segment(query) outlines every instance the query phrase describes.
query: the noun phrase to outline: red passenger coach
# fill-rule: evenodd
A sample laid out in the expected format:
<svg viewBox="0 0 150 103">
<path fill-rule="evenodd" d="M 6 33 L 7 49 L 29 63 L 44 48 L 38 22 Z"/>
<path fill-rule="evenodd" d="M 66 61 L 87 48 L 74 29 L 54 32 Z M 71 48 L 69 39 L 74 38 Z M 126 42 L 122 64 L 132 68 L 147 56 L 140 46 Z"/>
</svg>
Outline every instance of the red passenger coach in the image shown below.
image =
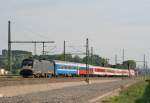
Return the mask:
<svg viewBox="0 0 150 103">
<path fill-rule="evenodd" d="M 91 69 L 89 70 L 79 70 L 79 75 L 92 74 L 93 74 L 93 70 Z"/>
<path fill-rule="evenodd" d="M 106 75 L 105 71 L 106 73 L 106 69 L 103 67 L 94 66 L 92 67 L 93 69 L 93 74 L 96 75 L 102 75 L 102 76 Z"/>
<path fill-rule="evenodd" d="M 129 70 L 125 69 L 121 69 L 113 68 L 106 67 L 92 66 L 93 71 L 93 75 L 97 75 L 106 76 L 135 76 L 135 71 L 131 69 Z"/>
</svg>

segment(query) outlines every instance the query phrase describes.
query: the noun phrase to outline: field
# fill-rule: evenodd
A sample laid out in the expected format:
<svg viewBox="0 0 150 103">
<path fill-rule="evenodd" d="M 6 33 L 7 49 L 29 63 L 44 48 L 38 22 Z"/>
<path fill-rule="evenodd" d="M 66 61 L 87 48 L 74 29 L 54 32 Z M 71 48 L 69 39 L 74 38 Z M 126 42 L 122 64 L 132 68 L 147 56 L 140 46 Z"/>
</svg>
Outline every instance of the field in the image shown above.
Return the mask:
<svg viewBox="0 0 150 103">
<path fill-rule="evenodd" d="M 112 97 L 107 100 L 103 101 L 103 103 L 150 103 L 150 82 L 142 81 L 141 81 L 137 83 L 124 90 L 121 91 L 119 96 Z"/>
</svg>

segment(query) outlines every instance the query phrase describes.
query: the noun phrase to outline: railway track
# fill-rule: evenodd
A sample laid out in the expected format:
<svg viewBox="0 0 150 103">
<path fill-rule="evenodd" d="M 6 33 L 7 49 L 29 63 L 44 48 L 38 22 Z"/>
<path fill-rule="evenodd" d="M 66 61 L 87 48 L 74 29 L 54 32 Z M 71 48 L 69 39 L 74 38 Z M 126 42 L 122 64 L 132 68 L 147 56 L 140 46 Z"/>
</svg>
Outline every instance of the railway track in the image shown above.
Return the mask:
<svg viewBox="0 0 150 103">
<path fill-rule="evenodd" d="M 85 81 L 86 77 L 59 77 L 53 78 L 55 77 L 49 78 L 29 78 L 17 77 L 13 78 L 3 77 L 4 78 L 0 78 L 0 87 L 6 86 L 21 85 L 32 84 L 30 85 L 35 84 L 41 84 L 48 83 L 63 82 L 74 82 L 81 81 Z M 122 79 L 118 77 L 91 77 L 88 79 L 95 80 L 101 80 L 116 79 Z"/>
</svg>

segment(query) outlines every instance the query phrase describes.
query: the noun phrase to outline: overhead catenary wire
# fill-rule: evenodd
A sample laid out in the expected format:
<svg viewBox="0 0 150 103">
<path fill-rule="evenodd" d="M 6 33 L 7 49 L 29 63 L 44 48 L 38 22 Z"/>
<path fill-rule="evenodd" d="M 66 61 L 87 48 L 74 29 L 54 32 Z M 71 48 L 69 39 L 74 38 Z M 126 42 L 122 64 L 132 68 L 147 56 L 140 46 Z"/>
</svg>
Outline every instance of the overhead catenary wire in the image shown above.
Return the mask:
<svg viewBox="0 0 150 103">
<path fill-rule="evenodd" d="M 75 48 L 76 47 L 70 46 L 68 46 L 76 52 L 84 52 L 80 50 Z"/>
<path fill-rule="evenodd" d="M 12 43 L 29 43 L 30 40 L 30 44 L 32 40 L 33 42 L 31 43 L 34 43 L 34 50 L 33 51 L 35 56 L 37 53 L 37 47 L 36 43 L 44 41 L 46 39 L 46 41 L 48 37 L 44 37 L 46 36 L 40 34 L 36 32 L 33 32 L 33 30 L 28 28 L 23 25 L 19 26 L 21 25 L 17 26 L 19 25 L 15 25 L 18 23 L 14 22 L 13 23 L 14 27 L 13 25 L 13 30 L 16 30 L 13 32 L 18 32 L 19 29 L 20 31 L 20 33 L 12 33 L 15 34 L 20 34 L 18 36 L 22 35 L 21 36 L 22 39 L 22 40 L 25 38 L 22 38 L 23 37 L 27 37 L 24 39 L 28 40 L 29 41 L 24 41 L 20 41 L 20 38 L 19 41 L 17 41 L 14 39 L 16 41 L 12 41 Z M 40 41 L 37 40 L 37 37 L 40 37 Z M 31 46 L 28 46 L 28 47 L 25 47 L 29 49 L 29 47 L 31 48 Z M 33 41 L 35 40 L 35 37 L 37 41 Z M 44 40 L 42 39 L 43 37 L 44 39 Z M 42 43 L 45 44 L 45 42 Z M 15 35 L 14 37 L 16 37 Z M 35 35 L 32 35 L 33 34 Z"/>
<path fill-rule="evenodd" d="M 21 26 L 19 25 L 19 28 L 22 28 L 22 29 L 24 32 L 27 32 L 30 33 L 30 37 L 32 33 L 34 35 L 34 38 L 36 36 L 42 37 L 44 39 L 48 40 L 49 37 L 37 32 L 33 31 L 31 28 L 29 28 L 29 26 L 28 27 L 26 27 L 24 25 L 22 25 Z M 14 27 L 17 26 L 16 24 Z M 26 35 L 26 36 L 29 36 L 29 35 Z M 15 24 L 15 23 L 14 23 Z M 18 27 L 17 27 L 18 28 Z M 18 29 L 17 29 L 18 30 Z M 45 33 L 44 33 L 45 34 Z"/>
</svg>

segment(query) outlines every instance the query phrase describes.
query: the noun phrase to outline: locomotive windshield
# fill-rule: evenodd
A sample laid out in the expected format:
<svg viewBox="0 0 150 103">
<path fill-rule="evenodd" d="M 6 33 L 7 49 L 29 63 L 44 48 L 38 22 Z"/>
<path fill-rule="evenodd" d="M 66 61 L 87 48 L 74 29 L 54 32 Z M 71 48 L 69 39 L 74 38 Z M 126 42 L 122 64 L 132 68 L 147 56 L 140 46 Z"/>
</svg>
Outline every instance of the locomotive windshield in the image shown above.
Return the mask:
<svg viewBox="0 0 150 103">
<path fill-rule="evenodd" d="M 24 61 L 23 59 L 22 66 L 22 67 L 25 66 L 33 66 L 33 60 L 29 59 L 25 59 Z"/>
</svg>

